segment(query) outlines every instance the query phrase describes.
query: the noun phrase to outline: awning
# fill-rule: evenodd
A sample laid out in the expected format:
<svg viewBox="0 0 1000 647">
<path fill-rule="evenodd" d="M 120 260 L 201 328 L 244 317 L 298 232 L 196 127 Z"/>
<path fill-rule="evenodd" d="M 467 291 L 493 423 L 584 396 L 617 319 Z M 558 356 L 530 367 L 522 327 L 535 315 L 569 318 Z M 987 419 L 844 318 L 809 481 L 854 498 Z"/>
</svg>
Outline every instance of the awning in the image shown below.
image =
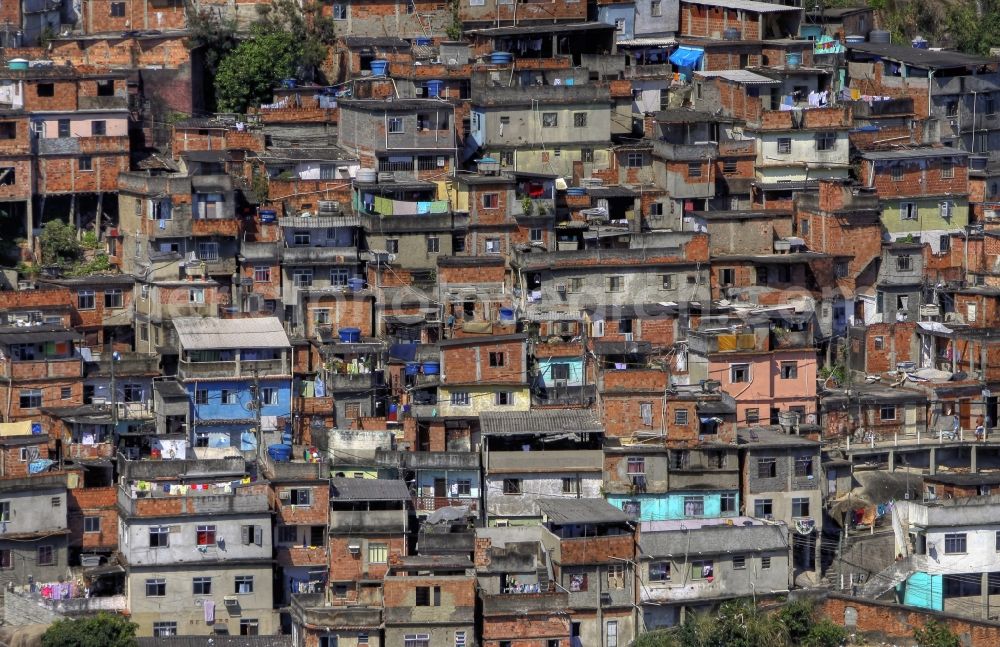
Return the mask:
<svg viewBox="0 0 1000 647">
<path fill-rule="evenodd" d="M 685 46 L 681 46 L 668 57 L 670 62 L 679 67 L 696 67 L 704 53 L 704 49 Z"/>
</svg>

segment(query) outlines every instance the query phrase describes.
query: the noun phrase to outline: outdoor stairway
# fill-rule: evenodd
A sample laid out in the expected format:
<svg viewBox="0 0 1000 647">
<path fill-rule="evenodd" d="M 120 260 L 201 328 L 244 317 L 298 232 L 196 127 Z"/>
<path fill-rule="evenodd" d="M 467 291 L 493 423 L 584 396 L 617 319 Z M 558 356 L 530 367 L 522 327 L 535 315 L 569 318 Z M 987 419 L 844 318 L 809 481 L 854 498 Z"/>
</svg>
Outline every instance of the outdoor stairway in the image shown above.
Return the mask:
<svg viewBox="0 0 1000 647">
<path fill-rule="evenodd" d="M 915 565 L 912 556 L 897 562 L 880 572 L 870 577 L 858 590 L 859 597 L 875 599 L 906 580 L 914 571 Z"/>
</svg>

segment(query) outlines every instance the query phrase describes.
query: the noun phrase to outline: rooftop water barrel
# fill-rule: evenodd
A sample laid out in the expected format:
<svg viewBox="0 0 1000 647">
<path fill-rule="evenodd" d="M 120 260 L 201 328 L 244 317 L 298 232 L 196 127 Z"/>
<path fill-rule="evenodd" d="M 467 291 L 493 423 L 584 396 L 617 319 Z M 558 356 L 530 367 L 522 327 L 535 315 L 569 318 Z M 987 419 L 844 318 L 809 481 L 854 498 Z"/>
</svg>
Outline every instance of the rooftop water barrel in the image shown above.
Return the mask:
<svg viewBox="0 0 1000 647">
<path fill-rule="evenodd" d="M 384 76 L 387 71 L 389 63 L 387 60 L 375 59 L 370 62 L 370 68 L 372 75 L 377 76 Z"/>
<path fill-rule="evenodd" d="M 343 343 L 357 343 L 360 341 L 361 331 L 359 328 L 351 327 L 345 327 L 338 330 L 339 339 Z"/>
<path fill-rule="evenodd" d="M 499 313 L 499 318 L 501 323 L 513 323 L 515 318 L 514 317 L 514 310 L 510 308 L 500 308 Z"/>
<path fill-rule="evenodd" d="M 566 192 L 568 196 L 586 196 L 587 194 L 586 188 L 580 187 L 569 187 Z"/>
<path fill-rule="evenodd" d="M 861 35 L 849 35 L 845 38 L 847 45 L 854 45 L 863 44 L 866 40 L 865 36 Z"/>
<path fill-rule="evenodd" d="M 509 64 L 513 62 L 513 54 L 506 52 L 499 51 L 495 51 L 490 54 L 490 61 L 492 64 L 496 64 L 500 65 L 505 64 Z"/>
<path fill-rule="evenodd" d="M 377 172 L 375 169 L 365 168 L 361 168 L 357 171 L 356 178 L 358 182 L 369 183 L 373 183 L 377 181 Z"/>
<path fill-rule="evenodd" d="M 884 30 L 872 30 L 869 34 L 869 42 L 877 44 L 887 44 L 891 43 L 891 33 Z"/>
<path fill-rule="evenodd" d="M 423 363 L 422 368 L 424 375 L 438 375 L 440 368 L 440 364 L 437 362 L 428 361 Z"/>
<path fill-rule="evenodd" d="M 428 80 L 427 83 L 427 96 L 430 97 L 436 98 L 440 96 L 440 93 L 443 86 L 444 82 L 440 80 Z"/>
<path fill-rule="evenodd" d="M 349 290 L 353 292 L 357 292 L 364 289 L 364 278 L 349 278 L 347 282 Z"/>
<path fill-rule="evenodd" d="M 404 370 L 404 374 L 407 376 L 414 376 L 418 374 L 420 366 L 418 362 L 410 362 L 405 365 Z"/>
<path fill-rule="evenodd" d="M 797 52 L 791 52 L 785 54 L 785 59 L 786 67 L 791 68 L 798 68 L 801 63 L 801 54 Z"/>
<path fill-rule="evenodd" d="M 278 462 L 289 462 L 292 454 L 292 445 L 288 444 L 273 444 L 268 446 L 268 454 L 273 461 Z"/>
<path fill-rule="evenodd" d="M 275 222 L 278 213 L 274 210 L 260 210 L 259 212 L 261 223 L 268 223 Z"/>
<path fill-rule="evenodd" d="M 282 86 L 285 88 L 295 88 L 297 84 L 296 79 L 292 78 L 282 79 Z"/>
<path fill-rule="evenodd" d="M 8 69 L 15 70 L 23 70 L 28 69 L 29 63 L 26 59 L 16 58 L 8 61 Z"/>
<path fill-rule="evenodd" d="M 911 42 L 912 47 L 916 49 L 929 49 L 929 41 L 928 41 L 920 36 L 916 36 Z"/>
</svg>

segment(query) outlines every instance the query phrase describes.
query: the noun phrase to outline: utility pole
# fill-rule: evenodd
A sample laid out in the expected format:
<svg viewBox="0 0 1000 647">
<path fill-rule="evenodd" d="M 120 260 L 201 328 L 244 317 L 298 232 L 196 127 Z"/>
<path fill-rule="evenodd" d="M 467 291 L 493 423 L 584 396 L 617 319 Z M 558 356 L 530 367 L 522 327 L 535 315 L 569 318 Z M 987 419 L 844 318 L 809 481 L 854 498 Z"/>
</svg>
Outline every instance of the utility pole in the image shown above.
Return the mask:
<svg viewBox="0 0 1000 647">
<path fill-rule="evenodd" d="M 121 355 L 113 348 L 114 335 L 110 337 L 112 350 L 110 360 L 111 381 L 110 382 L 111 398 L 113 431 L 117 433 L 118 418 L 117 403 L 116 377 L 115 368 L 116 363 L 121 359 Z"/>
<path fill-rule="evenodd" d="M 259 372 L 257 368 L 253 368 L 253 383 L 251 387 L 251 406 L 253 410 L 255 423 L 255 432 L 257 440 L 256 449 L 258 462 L 262 457 L 263 432 L 261 426 L 261 408 L 260 387 Z"/>
</svg>

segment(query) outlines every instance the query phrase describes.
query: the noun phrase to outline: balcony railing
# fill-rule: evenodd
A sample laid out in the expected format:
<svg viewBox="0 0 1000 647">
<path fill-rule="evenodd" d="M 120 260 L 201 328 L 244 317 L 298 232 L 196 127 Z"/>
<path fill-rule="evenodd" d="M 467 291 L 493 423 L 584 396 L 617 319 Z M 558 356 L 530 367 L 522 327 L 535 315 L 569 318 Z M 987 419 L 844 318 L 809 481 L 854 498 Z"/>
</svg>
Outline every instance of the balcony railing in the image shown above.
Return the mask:
<svg viewBox="0 0 1000 647">
<path fill-rule="evenodd" d="M 181 361 L 179 372 L 182 378 L 198 377 L 202 378 L 217 377 L 231 377 L 252 376 L 256 370 L 258 375 L 264 376 L 269 375 L 284 375 L 290 372 L 284 360 L 280 359 L 272 359 L 270 360 L 258 360 L 199 362 Z"/>
<path fill-rule="evenodd" d="M 419 496 L 414 499 L 415 509 L 419 512 L 432 512 L 440 508 L 458 506 L 467 506 L 473 511 L 478 511 L 479 508 L 478 499 L 471 497 L 447 497 L 425 496 Z"/>
</svg>

